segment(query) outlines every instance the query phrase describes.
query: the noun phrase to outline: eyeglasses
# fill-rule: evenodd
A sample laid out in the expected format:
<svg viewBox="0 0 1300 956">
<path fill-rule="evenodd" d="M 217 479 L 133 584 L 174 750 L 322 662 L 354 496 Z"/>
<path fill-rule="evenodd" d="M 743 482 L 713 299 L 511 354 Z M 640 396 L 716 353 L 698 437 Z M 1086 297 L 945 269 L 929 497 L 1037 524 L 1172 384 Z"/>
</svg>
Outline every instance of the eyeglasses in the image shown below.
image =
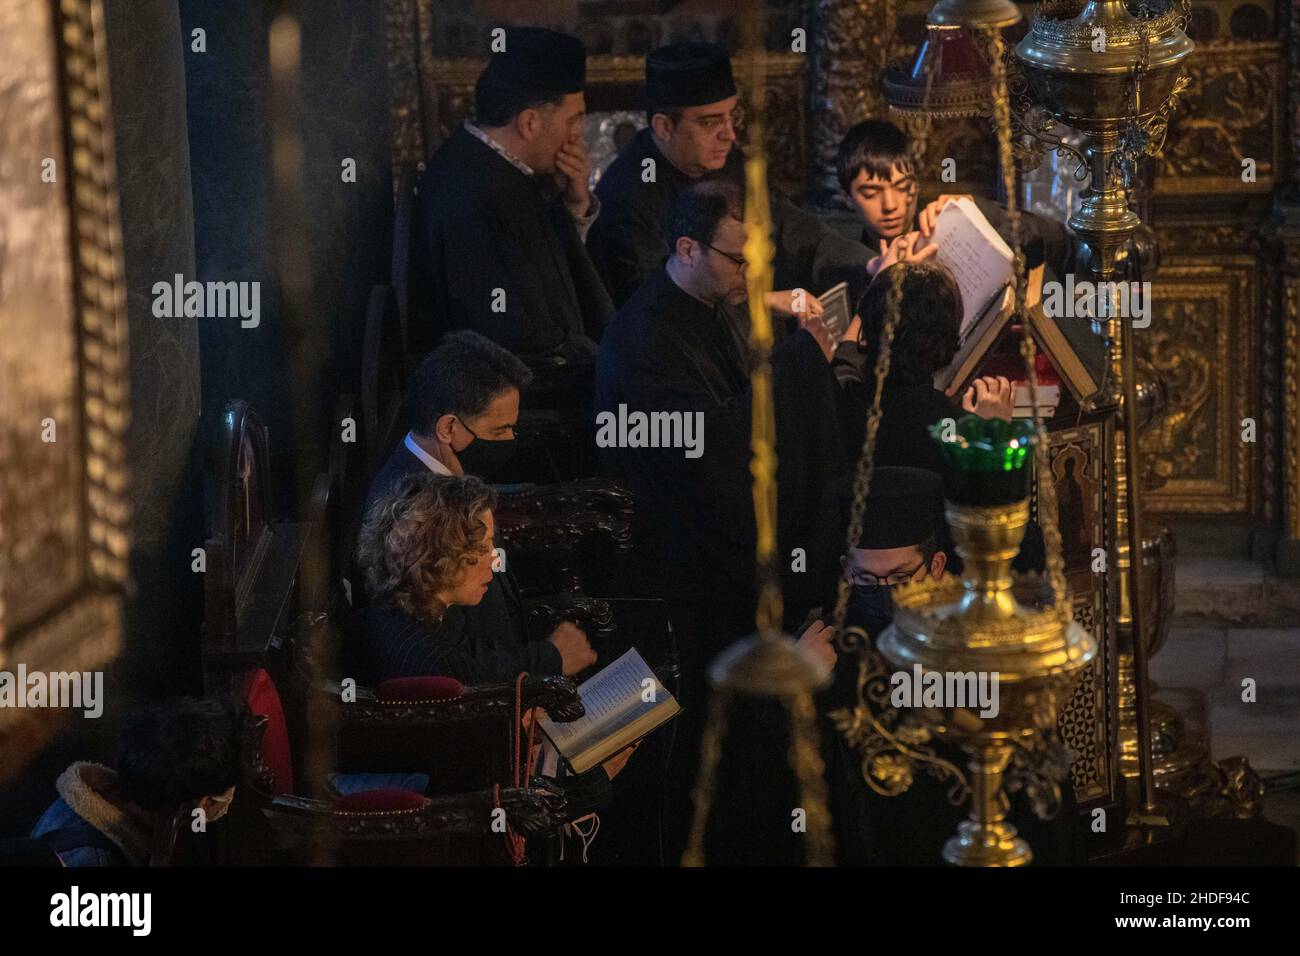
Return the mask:
<svg viewBox="0 0 1300 956">
<path fill-rule="evenodd" d="M 910 582 L 923 568 L 927 566 L 927 562 L 923 559 L 917 566 L 907 571 L 896 571 L 882 577 L 854 568 L 850 568 L 850 578 L 853 585 L 860 587 L 893 587 Z"/>
<path fill-rule="evenodd" d="M 691 120 L 702 129 L 709 131 L 717 131 L 729 120 L 733 129 L 738 128 L 743 124 L 745 115 L 743 107 L 737 104 L 728 114 L 718 115 L 713 115 Z"/>
<path fill-rule="evenodd" d="M 746 265 L 746 261 L 744 257 L 735 255 L 724 251 L 706 242 L 702 242 L 703 245 L 728 259 L 737 266 L 737 271 L 744 269 Z"/>
</svg>

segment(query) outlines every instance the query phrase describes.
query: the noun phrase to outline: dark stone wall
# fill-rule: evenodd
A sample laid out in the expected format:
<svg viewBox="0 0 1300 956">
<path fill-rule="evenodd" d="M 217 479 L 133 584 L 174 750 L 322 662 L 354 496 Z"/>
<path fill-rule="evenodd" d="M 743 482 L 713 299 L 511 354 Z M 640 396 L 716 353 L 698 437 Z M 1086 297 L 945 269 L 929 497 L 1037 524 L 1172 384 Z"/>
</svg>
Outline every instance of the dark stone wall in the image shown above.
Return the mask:
<svg viewBox="0 0 1300 956">
<path fill-rule="evenodd" d="M 194 219 L 195 277 L 198 281 L 243 281 L 260 283 L 260 324 L 246 329 L 234 318 L 203 318 L 199 324 L 200 350 L 203 357 L 202 394 L 205 445 L 215 441 L 224 405 L 239 397 L 255 404 L 274 437 L 288 434 L 290 423 L 282 341 L 278 330 L 279 301 L 275 251 L 269 117 L 268 4 L 246 0 L 181 0 L 179 6 L 185 74 Z M 202 30 L 203 52 L 196 50 L 195 30 Z"/>
<path fill-rule="evenodd" d="M 332 412 L 336 393 L 357 390 L 365 312 L 371 287 L 389 282 L 393 223 L 390 124 L 384 3 L 349 0 L 313 0 L 303 27 L 303 78 L 301 111 L 304 139 L 309 251 L 313 265 L 313 316 L 329 322 L 334 370 L 323 383 L 326 416 Z M 356 182 L 342 181 L 343 159 L 356 160 Z"/>
<path fill-rule="evenodd" d="M 250 0 L 180 0 L 184 30 L 194 205 L 196 262 L 199 280 L 258 280 L 261 284 L 261 323 L 257 329 L 243 329 L 236 320 L 207 319 L 200 324 L 205 435 L 212 436 L 225 403 L 239 397 L 254 403 L 270 430 L 280 508 L 292 508 L 294 463 L 299 452 L 309 455 L 314 469 L 323 467 L 329 434 L 304 434 L 294 421 L 290 377 L 284 372 L 295 343 L 282 311 L 277 273 L 267 42 L 271 4 Z M 385 31 L 382 3 L 321 0 L 303 6 L 300 126 L 304 149 L 305 222 L 300 223 L 312 270 L 308 321 L 323 324 L 329 346 L 320 381 L 309 388 L 326 416 L 332 411 L 336 394 L 357 388 L 365 305 L 372 285 L 388 281 L 392 209 Z M 343 181 L 343 160 L 356 160 L 356 182 Z M 206 53 L 194 52 L 192 31 L 206 31 Z"/>
<path fill-rule="evenodd" d="M 134 499 L 132 577 L 135 589 L 126 614 L 127 647 L 121 677 L 133 696 L 148 698 L 198 689 L 198 622 L 201 614 L 202 580 L 191 569 L 190 550 L 203 544 L 201 486 L 194 456 L 200 409 L 200 348 L 196 318 L 156 318 L 153 313 L 153 283 L 194 273 L 194 221 L 191 201 L 185 96 L 186 82 L 180 44 L 180 21 L 174 0 L 109 0 L 106 11 L 120 212 L 126 273 L 132 413 L 127 445 Z"/>
</svg>

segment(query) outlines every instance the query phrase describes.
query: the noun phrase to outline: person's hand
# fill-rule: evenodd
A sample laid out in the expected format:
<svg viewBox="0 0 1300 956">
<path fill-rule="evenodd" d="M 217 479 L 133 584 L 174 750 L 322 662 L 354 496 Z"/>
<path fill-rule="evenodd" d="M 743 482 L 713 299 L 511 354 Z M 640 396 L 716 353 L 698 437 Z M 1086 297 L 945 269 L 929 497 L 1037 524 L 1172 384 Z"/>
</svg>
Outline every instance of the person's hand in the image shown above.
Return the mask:
<svg viewBox="0 0 1300 956">
<path fill-rule="evenodd" d="M 765 300 L 773 316 L 783 318 L 796 317 L 800 318 L 820 316 L 825 309 L 818 298 L 805 290 L 795 289 L 769 292 L 765 296 Z"/>
<path fill-rule="evenodd" d="M 633 744 L 606 760 L 602 765 L 607 775 L 611 781 L 622 771 L 639 745 L 639 743 Z"/>
<path fill-rule="evenodd" d="M 556 180 L 563 192 L 565 203 L 579 215 L 585 215 L 590 204 L 590 183 L 591 161 L 584 143 L 580 137 L 576 137 L 564 143 L 556 157 Z"/>
<path fill-rule="evenodd" d="M 565 621 L 558 625 L 552 633 L 549 639 L 559 652 L 562 659 L 562 675 L 571 677 L 597 662 L 597 653 L 592 649 L 584 631 L 571 622 Z"/>
<path fill-rule="evenodd" d="M 884 240 L 880 240 L 880 255 L 872 260 L 867 269 L 873 277 L 881 271 L 901 261 L 914 262 L 923 261 L 937 254 L 937 246 L 929 244 L 919 249 L 916 248 L 923 238 L 920 233 L 914 231 L 897 237 L 887 244 Z M 874 272 L 871 265 L 875 265 Z"/>
<path fill-rule="evenodd" d="M 819 317 L 809 317 L 800 321 L 800 326 L 813 336 L 827 362 L 833 361 L 836 344 L 834 337 L 823 320 Z"/>
<path fill-rule="evenodd" d="M 923 208 L 918 215 L 917 222 L 919 230 L 922 236 L 929 238 L 933 232 L 936 219 L 944 207 L 950 202 L 955 200 L 973 198 L 969 195 L 949 194 L 943 194 Z"/>
<path fill-rule="evenodd" d="M 798 639 L 797 643 L 801 650 L 808 654 L 824 677 L 830 674 L 834 668 L 838 658 L 833 642 L 833 629 L 820 620 L 810 625 Z"/>
<path fill-rule="evenodd" d="M 1013 396 L 1014 392 L 1011 382 L 1004 376 L 990 377 L 986 376 L 978 379 L 969 387 L 963 397 L 962 406 L 965 411 L 973 413 L 984 419 L 999 418 L 1010 420 L 1013 414 Z"/>
</svg>

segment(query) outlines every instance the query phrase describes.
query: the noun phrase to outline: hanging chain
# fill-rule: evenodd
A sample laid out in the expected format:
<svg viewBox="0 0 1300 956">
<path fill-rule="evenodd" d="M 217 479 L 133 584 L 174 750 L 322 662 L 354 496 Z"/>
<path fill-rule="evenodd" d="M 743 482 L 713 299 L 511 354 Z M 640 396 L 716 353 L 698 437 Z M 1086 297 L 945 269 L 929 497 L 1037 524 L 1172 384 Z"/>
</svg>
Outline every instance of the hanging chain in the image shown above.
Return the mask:
<svg viewBox="0 0 1300 956">
<path fill-rule="evenodd" d="M 774 255 L 764 139 L 764 119 L 766 64 L 759 31 L 761 14 L 756 2 L 751 0 L 744 19 L 745 47 L 749 54 L 748 117 L 745 169 L 744 251 L 750 327 L 752 414 L 750 467 L 756 528 L 756 560 L 759 592 L 756 613 L 756 631 L 765 640 L 780 637 L 783 612 L 783 603 L 776 566 L 777 488 L 776 428 L 771 371 L 771 352 L 774 341 L 772 319 L 766 296 L 773 288 L 772 262 Z"/>
<path fill-rule="evenodd" d="M 884 385 L 890 368 L 892 343 L 900 312 L 901 291 L 899 277 L 901 269 L 892 268 L 885 271 L 883 278 L 890 283 L 886 298 L 886 318 L 879 342 L 879 349 L 874 369 L 875 391 L 866 426 L 864 441 L 856 468 L 851 509 L 844 553 L 850 555 L 860 539 L 863 530 L 865 507 L 874 466 L 874 452 L 877 434 L 883 415 L 882 405 Z M 849 570 L 846 566 L 839 581 L 836 603 L 832 619 L 833 631 L 841 648 L 847 651 L 856 650 L 844 627 L 851 587 Z"/>
<path fill-rule="evenodd" d="M 1014 316 L 1021 322 L 1022 338 L 1020 350 L 1026 366 L 1036 443 L 1035 452 L 1039 522 L 1044 534 L 1046 553 L 1046 568 L 1055 606 L 1064 616 L 1070 613 L 1066 606 L 1067 594 L 1063 563 L 1057 499 L 1051 472 L 1047 429 L 1040 413 L 1038 397 L 1037 352 L 1025 306 L 1027 291 L 1024 256 L 1021 247 L 1021 215 L 1018 207 L 1013 156 L 1004 41 L 998 28 L 985 28 L 986 39 L 992 51 L 993 96 L 999 155 L 1013 250 Z"/>
<path fill-rule="evenodd" d="M 701 743 L 700 766 L 692 793 L 693 815 L 688 845 L 681 862 L 682 867 L 701 867 L 705 865 L 704 844 L 705 832 L 713 801 L 715 777 L 720 757 L 722 739 L 726 733 L 727 717 L 731 696 L 718 690 L 710 697 L 705 728 Z"/>
</svg>

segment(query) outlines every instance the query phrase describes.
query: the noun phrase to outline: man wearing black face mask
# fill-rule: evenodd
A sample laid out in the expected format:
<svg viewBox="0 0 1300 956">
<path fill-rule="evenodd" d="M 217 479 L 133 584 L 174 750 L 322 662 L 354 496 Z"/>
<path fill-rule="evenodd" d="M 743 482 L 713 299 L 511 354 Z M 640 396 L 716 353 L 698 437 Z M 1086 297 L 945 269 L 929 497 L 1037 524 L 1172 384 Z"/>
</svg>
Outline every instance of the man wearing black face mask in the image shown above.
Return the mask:
<svg viewBox="0 0 1300 956">
<path fill-rule="evenodd" d="M 411 429 L 372 481 L 366 504 L 366 511 L 404 476 L 425 469 L 441 475 L 478 477 L 488 481 L 513 456 L 521 392 L 531 381 L 530 370 L 512 354 L 476 332 L 452 332 L 423 361 L 414 375 L 408 402 Z M 496 572 L 480 605 L 465 608 L 465 625 L 471 632 L 469 639 L 484 668 L 498 679 L 512 680 L 523 671 L 536 675 L 575 674 L 596 661 L 585 633 L 570 621 L 560 624 L 546 641 L 527 641 L 526 608 L 507 565 Z"/>
<path fill-rule="evenodd" d="M 873 473 L 863 517 L 863 531 L 855 547 L 842 557 L 840 574 L 847 574 L 852 585 L 845 625 L 863 628 L 873 644 L 894 618 L 893 589 L 903 584 L 943 576 L 950 558 L 941 546 L 949 539 L 943 513 L 943 479 L 937 474 L 920 468 L 876 466 Z M 863 784 L 861 755 L 848 748 L 840 735 L 823 722 L 823 754 L 827 764 L 828 792 L 841 862 L 898 865 L 940 865 L 942 846 L 967 814 L 967 806 L 954 807 L 946 797 L 947 785 L 925 773 L 917 774 L 910 788 L 898 797 L 881 797 Z M 1062 807 L 1054 821 L 1041 822 L 1022 809 L 1015 816 L 1016 826 L 1034 845 L 1036 862 L 1043 864 L 1080 863 L 1083 858 L 1071 786 L 1064 785 Z M 855 706 L 858 654 L 840 654 L 832 686 L 817 699 L 819 712 Z M 845 477 L 832 485 L 825 537 L 842 542 L 849 522 L 853 481 Z M 941 754 L 964 768 L 966 762 L 959 752 L 935 741 Z M 839 575 L 833 572 L 822 576 L 837 586 Z M 827 550 L 815 558 L 828 567 Z M 827 608 L 834 604 L 834 591 L 826 594 Z"/>
<path fill-rule="evenodd" d="M 823 608 L 813 614 L 829 621 L 840 577 L 847 574 L 852 586 L 845 627 L 860 627 L 874 641 L 893 619 L 892 589 L 900 584 L 944 575 L 948 556 L 937 544 L 942 526 L 942 479 L 935 473 L 919 468 L 878 466 L 874 468 L 863 517 L 863 531 L 855 547 L 841 556 L 852 503 L 852 480 L 848 477 L 835 481 L 828 493 L 820 550 L 810 551 L 813 570 L 823 586 Z M 945 801 L 942 786 L 921 773 L 907 794 L 894 798 L 879 797 L 863 783 L 861 755 L 850 749 L 828 720 L 822 719 L 822 751 L 827 769 L 828 791 L 839 865 L 939 863 L 938 848 L 965 814 Z M 818 696 L 819 713 L 855 706 L 859 655 L 842 652 L 837 661 L 832 685 Z"/>
</svg>

